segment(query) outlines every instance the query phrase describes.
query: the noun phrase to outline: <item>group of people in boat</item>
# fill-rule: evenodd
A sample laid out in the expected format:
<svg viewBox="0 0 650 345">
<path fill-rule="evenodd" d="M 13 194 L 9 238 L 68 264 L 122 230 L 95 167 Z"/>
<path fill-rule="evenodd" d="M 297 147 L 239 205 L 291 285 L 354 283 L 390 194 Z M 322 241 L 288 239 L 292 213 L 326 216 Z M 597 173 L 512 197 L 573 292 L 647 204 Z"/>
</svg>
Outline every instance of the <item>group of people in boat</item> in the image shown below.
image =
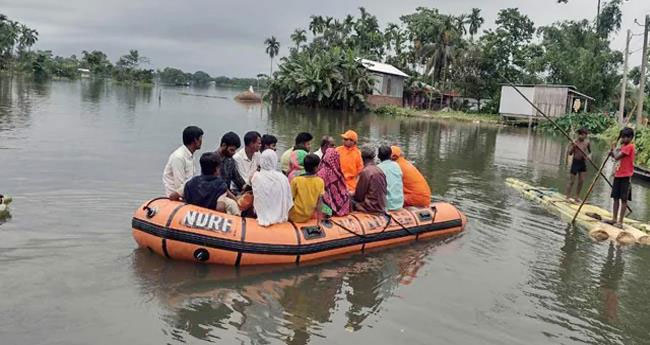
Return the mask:
<svg viewBox="0 0 650 345">
<path fill-rule="evenodd" d="M 341 135 L 342 145 L 337 147 L 334 138 L 330 136 L 323 137 L 317 150 L 311 153 L 313 135 L 303 131 L 296 136 L 294 145 L 278 156 L 276 146 L 278 141 L 275 136 L 252 131 L 245 133 L 242 148 L 240 138 L 234 131 L 224 134 L 216 151 L 203 153 L 199 160 L 201 171 L 196 175 L 193 159 L 194 155 L 202 146 L 203 131 L 199 127 L 189 126 L 183 132 L 183 144 L 170 155 L 164 169 L 162 178 L 166 194 L 169 198 L 230 214 L 257 218 L 258 224 L 264 226 L 291 221 L 301 223 L 317 217 L 344 216 L 353 211 L 372 213 L 382 213 L 408 206 L 429 207 L 431 191 L 427 181 L 414 165 L 405 158 L 400 148 L 396 146 L 381 145 L 378 149 L 369 144 L 358 147 L 358 134 L 350 129 Z"/>
</svg>

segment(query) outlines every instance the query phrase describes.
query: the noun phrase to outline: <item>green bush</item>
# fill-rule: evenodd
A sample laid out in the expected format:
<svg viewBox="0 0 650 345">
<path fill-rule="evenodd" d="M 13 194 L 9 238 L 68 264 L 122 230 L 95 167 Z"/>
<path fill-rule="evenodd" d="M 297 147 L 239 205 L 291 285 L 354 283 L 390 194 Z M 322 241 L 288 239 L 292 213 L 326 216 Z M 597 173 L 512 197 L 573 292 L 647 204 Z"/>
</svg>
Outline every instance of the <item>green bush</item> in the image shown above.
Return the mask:
<svg viewBox="0 0 650 345">
<path fill-rule="evenodd" d="M 563 116 L 554 120 L 562 129 L 571 134 L 583 127 L 587 129 L 592 134 L 600 134 L 615 124 L 615 120 L 608 115 L 601 113 L 575 113 Z M 552 132 L 557 131 L 556 127 L 549 121 L 544 121 L 539 126 L 540 130 Z"/>
<path fill-rule="evenodd" d="M 637 152 L 635 159 L 635 164 L 645 167 L 650 167 L 650 129 L 646 127 L 641 127 L 635 131 L 635 144 Z"/>
<path fill-rule="evenodd" d="M 386 105 L 376 108 L 374 111 L 375 113 L 380 114 L 394 116 L 412 116 L 414 112 L 413 110 L 402 107 L 400 107 L 392 105 Z"/>
<path fill-rule="evenodd" d="M 366 96 L 372 94 L 374 79 L 370 73 L 357 59 L 357 52 L 353 50 L 335 47 L 312 54 L 308 49 L 283 58 L 278 71 L 274 73 L 274 78 L 269 86 L 270 96 L 277 101 L 295 105 L 319 106 L 340 109 L 347 109 L 360 110 L 366 108 Z"/>
<path fill-rule="evenodd" d="M 635 164 L 646 168 L 650 168 L 650 128 L 644 127 L 635 128 L 635 137 L 634 141 L 636 150 Z M 611 144 L 618 136 L 621 128 L 618 124 L 614 124 L 599 136 L 609 144 Z"/>
</svg>

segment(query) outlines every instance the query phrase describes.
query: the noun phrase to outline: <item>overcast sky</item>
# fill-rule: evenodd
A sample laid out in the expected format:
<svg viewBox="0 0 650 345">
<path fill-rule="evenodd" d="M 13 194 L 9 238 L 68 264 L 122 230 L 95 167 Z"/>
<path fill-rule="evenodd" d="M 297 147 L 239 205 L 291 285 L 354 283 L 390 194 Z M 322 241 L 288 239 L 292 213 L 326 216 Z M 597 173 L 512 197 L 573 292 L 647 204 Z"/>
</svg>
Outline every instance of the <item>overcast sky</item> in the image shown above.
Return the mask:
<svg viewBox="0 0 650 345">
<path fill-rule="evenodd" d="M 36 48 L 53 50 L 56 55 L 80 54 L 82 50 L 103 50 L 113 62 L 130 49 L 138 49 L 142 55 L 150 57 L 152 68 L 171 66 L 188 71 L 203 70 L 214 76 L 254 76 L 258 73 L 268 73 L 270 58 L 265 54 L 263 40 L 274 34 L 281 43 L 281 55 L 286 55 L 291 44 L 289 36 L 296 27 L 307 28 L 310 14 L 341 17 L 349 13 L 358 14 L 358 6 L 363 6 L 371 13 L 377 15 L 382 25 L 398 21 L 399 16 L 413 12 L 417 6 L 437 7 L 444 13 L 459 14 L 469 12 L 474 7 L 481 8 L 486 21 L 483 29 L 493 27 L 497 11 L 502 8 L 517 7 L 539 26 L 566 19 L 595 18 L 597 0 L 569 0 L 569 4 L 557 4 L 555 0 L 379 0 L 365 1 L 343 0 L 260 0 L 256 1 L 196 0 L 175 1 L 165 0 L 0 0 L 0 12 L 39 31 L 40 35 Z M 625 29 L 630 28 L 635 32 L 643 32 L 634 22 L 635 17 L 642 23 L 644 14 L 650 14 L 650 0 L 629 0 L 623 7 L 623 28 L 613 42 L 613 48 L 624 50 Z M 632 42 L 632 51 L 641 48 L 642 37 L 636 37 Z M 631 66 L 639 65 L 640 56 L 638 52 L 632 57 Z"/>
</svg>

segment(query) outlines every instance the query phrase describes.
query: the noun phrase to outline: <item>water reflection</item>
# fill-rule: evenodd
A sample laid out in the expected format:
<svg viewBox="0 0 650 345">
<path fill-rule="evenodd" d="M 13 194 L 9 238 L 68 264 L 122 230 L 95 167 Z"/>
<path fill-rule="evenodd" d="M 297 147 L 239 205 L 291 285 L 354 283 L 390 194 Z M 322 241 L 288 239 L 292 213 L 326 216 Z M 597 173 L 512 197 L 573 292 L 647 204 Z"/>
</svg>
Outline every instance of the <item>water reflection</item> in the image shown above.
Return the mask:
<svg viewBox="0 0 650 345">
<path fill-rule="evenodd" d="M 371 316 L 377 317 L 383 303 L 394 295 L 400 285 L 408 285 L 416 278 L 428 255 L 439 245 L 446 241 L 433 241 L 366 255 L 357 255 L 330 262 L 301 267 L 287 266 L 257 267 L 236 269 L 229 267 L 199 265 L 170 261 L 144 250 L 134 251 L 132 265 L 142 294 L 158 301 L 164 308 L 163 320 L 170 327 L 164 333 L 174 341 L 187 342 L 194 338 L 210 341 L 221 339 L 222 330 L 234 328 L 251 343 L 265 344 L 274 339 L 290 344 L 308 344 L 313 337 L 325 337 L 322 331 L 328 324 L 339 323 L 349 331 L 354 332 L 363 328 Z"/>
<path fill-rule="evenodd" d="M 49 97 L 51 88 L 51 84 L 47 81 L 41 82 L 30 82 L 21 77 L 13 76 L 8 77 L 0 77 L 0 131 L 25 128 L 31 126 L 31 118 L 34 112 L 33 108 L 38 107 L 40 103 Z"/>
<path fill-rule="evenodd" d="M 613 242 L 610 243 L 607 255 L 601 271 L 600 287 L 603 300 L 602 302 L 603 308 L 601 312 L 602 317 L 607 321 L 613 323 L 620 321 L 618 315 L 619 311 L 618 288 L 624 272 L 624 261 L 621 247 L 617 246 L 616 247 Z"/>
<path fill-rule="evenodd" d="M 120 85 L 120 87 L 114 88 L 113 92 L 116 98 L 118 104 L 126 108 L 129 113 L 134 113 L 139 103 L 150 104 L 153 96 L 154 86 L 142 85 Z"/>
<path fill-rule="evenodd" d="M 82 102 L 89 103 L 93 105 L 98 106 L 103 98 L 110 96 L 111 92 L 110 85 L 106 80 L 98 78 L 93 78 L 91 79 L 84 79 L 80 82 L 81 88 L 81 96 Z"/>
</svg>

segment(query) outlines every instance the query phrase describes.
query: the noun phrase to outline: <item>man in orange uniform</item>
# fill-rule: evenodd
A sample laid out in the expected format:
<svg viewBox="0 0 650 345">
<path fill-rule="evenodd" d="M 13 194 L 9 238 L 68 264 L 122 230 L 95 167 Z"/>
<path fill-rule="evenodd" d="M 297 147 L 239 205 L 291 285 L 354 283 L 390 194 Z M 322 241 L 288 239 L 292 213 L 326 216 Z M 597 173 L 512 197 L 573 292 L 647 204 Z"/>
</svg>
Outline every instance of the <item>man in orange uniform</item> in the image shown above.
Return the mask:
<svg viewBox="0 0 650 345">
<path fill-rule="evenodd" d="M 340 136 L 343 138 L 343 146 L 336 147 L 336 151 L 340 154 L 340 161 L 341 169 L 343 173 L 346 185 L 349 192 L 355 192 L 358 177 L 364 167 L 363 161 L 361 156 L 361 152 L 357 146 L 358 136 L 356 132 L 352 130 L 349 130 Z"/>
<path fill-rule="evenodd" d="M 400 167 L 403 174 L 402 178 L 403 182 L 404 202 L 404 206 L 428 207 L 431 202 L 431 190 L 426 180 L 413 164 L 406 160 L 403 156 L 400 148 L 396 146 L 392 146 L 392 158 Z"/>
</svg>

